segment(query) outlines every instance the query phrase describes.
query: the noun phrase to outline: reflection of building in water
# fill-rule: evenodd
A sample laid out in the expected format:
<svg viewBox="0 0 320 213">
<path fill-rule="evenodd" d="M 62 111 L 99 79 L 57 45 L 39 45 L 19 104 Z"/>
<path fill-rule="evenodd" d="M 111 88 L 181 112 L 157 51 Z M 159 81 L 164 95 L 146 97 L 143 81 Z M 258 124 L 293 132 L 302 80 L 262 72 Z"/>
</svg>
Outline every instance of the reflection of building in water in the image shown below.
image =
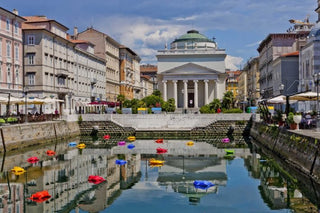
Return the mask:
<svg viewBox="0 0 320 213">
<path fill-rule="evenodd" d="M 302 194 L 296 187 L 292 181 L 286 179 L 274 168 L 267 164 L 266 165 L 262 165 L 260 171 L 260 175 L 261 183 L 259 187 L 260 192 L 263 199 L 268 205 L 272 209 L 279 209 L 290 208 L 299 212 L 317 212 L 316 208 L 309 200 L 305 198 Z"/>
<path fill-rule="evenodd" d="M 8 184 L 4 183 L 0 183 L 0 212 L 24 212 L 24 208 L 23 191 L 24 189 L 23 184 L 17 183 L 10 183 L 10 187 L 9 189 Z"/>
<path fill-rule="evenodd" d="M 190 203 L 196 203 L 200 202 L 200 198 L 208 193 L 216 193 L 219 185 L 226 185 L 227 181 L 227 177 L 226 168 L 227 161 L 219 157 L 215 156 L 206 157 L 204 156 L 195 156 L 189 155 L 187 156 L 169 156 L 164 158 L 165 162 L 164 166 L 159 170 L 159 175 L 157 180 L 162 186 L 171 187 L 173 191 L 184 194 L 185 196 L 189 198 Z M 208 180 L 216 185 L 206 190 L 196 189 L 193 185 L 193 180 Z"/>
<path fill-rule="evenodd" d="M 139 180 L 141 176 L 141 171 L 140 173 L 141 167 L 141 156 L 140 154 L 134 155 L 127 155 L 129 154 L 125 155 L 125 160 L 127 160 L 127 164 L 121 166 L 120 170 L 121 172 L 121 189 L 126 189 L 130 187 Z"/>
</svg>

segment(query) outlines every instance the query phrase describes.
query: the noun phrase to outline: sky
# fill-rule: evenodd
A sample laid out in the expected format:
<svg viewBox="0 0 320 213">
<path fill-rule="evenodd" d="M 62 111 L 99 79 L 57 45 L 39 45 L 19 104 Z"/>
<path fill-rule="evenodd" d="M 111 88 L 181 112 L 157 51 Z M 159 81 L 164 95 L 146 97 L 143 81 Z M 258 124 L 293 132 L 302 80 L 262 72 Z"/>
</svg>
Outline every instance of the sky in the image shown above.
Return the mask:
<svg viewBox="0 0 320 213">
<path fill-rule="evenodd" d="M 3 0 L 0 6 L 10 11 L 17 8 L 20 16 L 44 15 L 61 23 L 69 28 L 69 34 L 73 34 L 73 28 L 77 26 L 79 32 L 91 27 L 107 34 L 122 44 L 130 48 L 140 56 L 142 64 L 157 64 L 156 55 L 158 50 L 164 49 L 166 42 L 168 46 L 174 39 L 184 34 L 191 29 L 195 29 L 209 38 L 215 37 L 219 48 L 226 49 L 227 56 L 226 61 L 226 67 L 232 70 L 240 69 L 252 57 L 258 56 L 257 47 L 270 33 L 283 33 L 293 25 L 288 22 L 289 19 L 303 20 L 309 15 L 310 22 L 315 22 L 317 18 L 315 11 L 317 4 L 317 0 L 269 0 L 265 1 L 259 0 L 120 0 L 49 0 Z"/>
</svg>

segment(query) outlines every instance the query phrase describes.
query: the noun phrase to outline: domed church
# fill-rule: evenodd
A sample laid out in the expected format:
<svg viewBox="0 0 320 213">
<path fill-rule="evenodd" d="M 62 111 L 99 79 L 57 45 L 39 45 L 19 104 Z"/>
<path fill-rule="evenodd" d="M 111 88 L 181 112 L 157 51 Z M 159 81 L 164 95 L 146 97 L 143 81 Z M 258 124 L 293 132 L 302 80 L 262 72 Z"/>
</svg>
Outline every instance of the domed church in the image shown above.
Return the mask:
<svg viewBox="0 0 320 213">
<path fill-rule="evenodd" d="M 170 50 L 166 46 L 164 50 L 158 50 L 157 58 L 158 62 L 158 87 L 165 101 L 174 97 L 176 108 L 185 109 L 190 112 L 197 112 L 201 106 L 208 104 L 216 98 L 222 99 L 223 95 L 225 92 L 225 80 L 227 76 L 225 68 L 225 60 L 226 56 L 225 49 L 219 49 L 217 43 L 215 42 L 215 38 L 210 39 L 195 30 L 190 30 L 185 34 L 174 40 L 170 45 Z"/>
</svg>

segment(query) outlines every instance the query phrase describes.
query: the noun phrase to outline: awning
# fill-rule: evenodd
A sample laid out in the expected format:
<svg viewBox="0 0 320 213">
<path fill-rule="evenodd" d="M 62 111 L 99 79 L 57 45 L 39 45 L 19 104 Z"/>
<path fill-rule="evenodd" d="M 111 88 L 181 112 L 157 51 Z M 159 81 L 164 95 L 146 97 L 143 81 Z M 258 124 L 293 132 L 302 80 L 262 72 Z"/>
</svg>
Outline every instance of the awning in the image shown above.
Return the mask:
<svg viewBox="0 0 320 213">
<path fill-rule="evenodd" d="M 289 97 L 289 100 L 306 101 L 315 101 L 317 100 L 317 96 L 320 96 L 315 92 L 309 92 L 311 91 L 297 94 L 294 95 Z"/>
</svg>

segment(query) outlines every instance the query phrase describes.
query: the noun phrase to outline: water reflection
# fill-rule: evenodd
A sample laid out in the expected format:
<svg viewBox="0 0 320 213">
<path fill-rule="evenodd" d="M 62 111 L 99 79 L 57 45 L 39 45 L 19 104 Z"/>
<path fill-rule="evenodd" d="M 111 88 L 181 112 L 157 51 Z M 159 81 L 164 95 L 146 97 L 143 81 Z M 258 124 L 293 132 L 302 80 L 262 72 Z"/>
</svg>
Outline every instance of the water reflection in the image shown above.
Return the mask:
<svg viewBox="0 0 320 213">
<path fill-rule="evenodd" d="M 121 199 L 123 190 L 136 190 L 142 187 L 149 192 L 159 189 L 165 193 L 171 193 L 184 196 L 187 204 L 200 205 L 204 197 L 217 196 L 220 190 L 224 191 L 228 189 L 228 178 L 236 179 L 228 171 L 228 165 L 232 163 L 234 159 L 244 159 L 244 164 L 252 178 L 260 180 L 260 184 L 257 188 L 260 192 L 261 196 L 268 207 L 273 210 L 290 208 L 296 210 L 307 209 L 316 212 L 316 208 L 303 194 L 299 189 L 295 180 L 283 175 L 273 160 L 265 160 L 256 152 L 250 152 L 250 148 L 237 148 L 243 141 L 238 143 L 232 140 L 229 147 L 235 151 L 232 159 L 225 158 L 226 153 L 224 148 L 228 147 L 223 143 L 223 148 L 213 145 L 219 143 L 222 139 L 213 139 L 206 142 L 195 141 L 194 146 L 187 146 L 185 141 L 180 140 L 166 141 L 162 144 L 157 144 L 152 140 L 134 141 L 134 149 L 129 149 L 125 146 L 117 146 L 118 140 L 114 139 L 107 142 L 85 139 L 86 148 L 81 150 L 69 145 L 70 141 L 39 147 L 17 154 L 2 156 L 2 163 L 0 181 L 0 195 L 1 201 L 0 212 L 68 212 L 72 210 L 81 210 L 89 212 L 97 212 L 102 211 L 112 205 L 117 199 Z M 32 194 L 46 189 L 52 197 L 41 204 L 28 199 Z M 194 180 L 208 180 L 216 185 L 206 189 L 196 189 L 193 185 Z M 98 184 L 88 183 L 89 175 L 98 175 L 108 180 Z M 151 157 L 166 162 L 158 167 L 149 166 L 148 162 Z M 10 170 L 15 166 L 21 166 L 27 171 L 21 175 L 14 175 Z M 168 153 L 160 156 L 155 150 L 159 147 L 167 149 Z M 28 163 L 27 159 L 36 155 L 40 160 L 34 164 Z M 46 151 L 50 149 L 58 154 L 54 156 L 47 156 Z M 127 161 L 125 165 L 118 165 L 114 162 L 119 159 Z M 235 191 L 234 193 L 243 193 Z"/>
</svg>

